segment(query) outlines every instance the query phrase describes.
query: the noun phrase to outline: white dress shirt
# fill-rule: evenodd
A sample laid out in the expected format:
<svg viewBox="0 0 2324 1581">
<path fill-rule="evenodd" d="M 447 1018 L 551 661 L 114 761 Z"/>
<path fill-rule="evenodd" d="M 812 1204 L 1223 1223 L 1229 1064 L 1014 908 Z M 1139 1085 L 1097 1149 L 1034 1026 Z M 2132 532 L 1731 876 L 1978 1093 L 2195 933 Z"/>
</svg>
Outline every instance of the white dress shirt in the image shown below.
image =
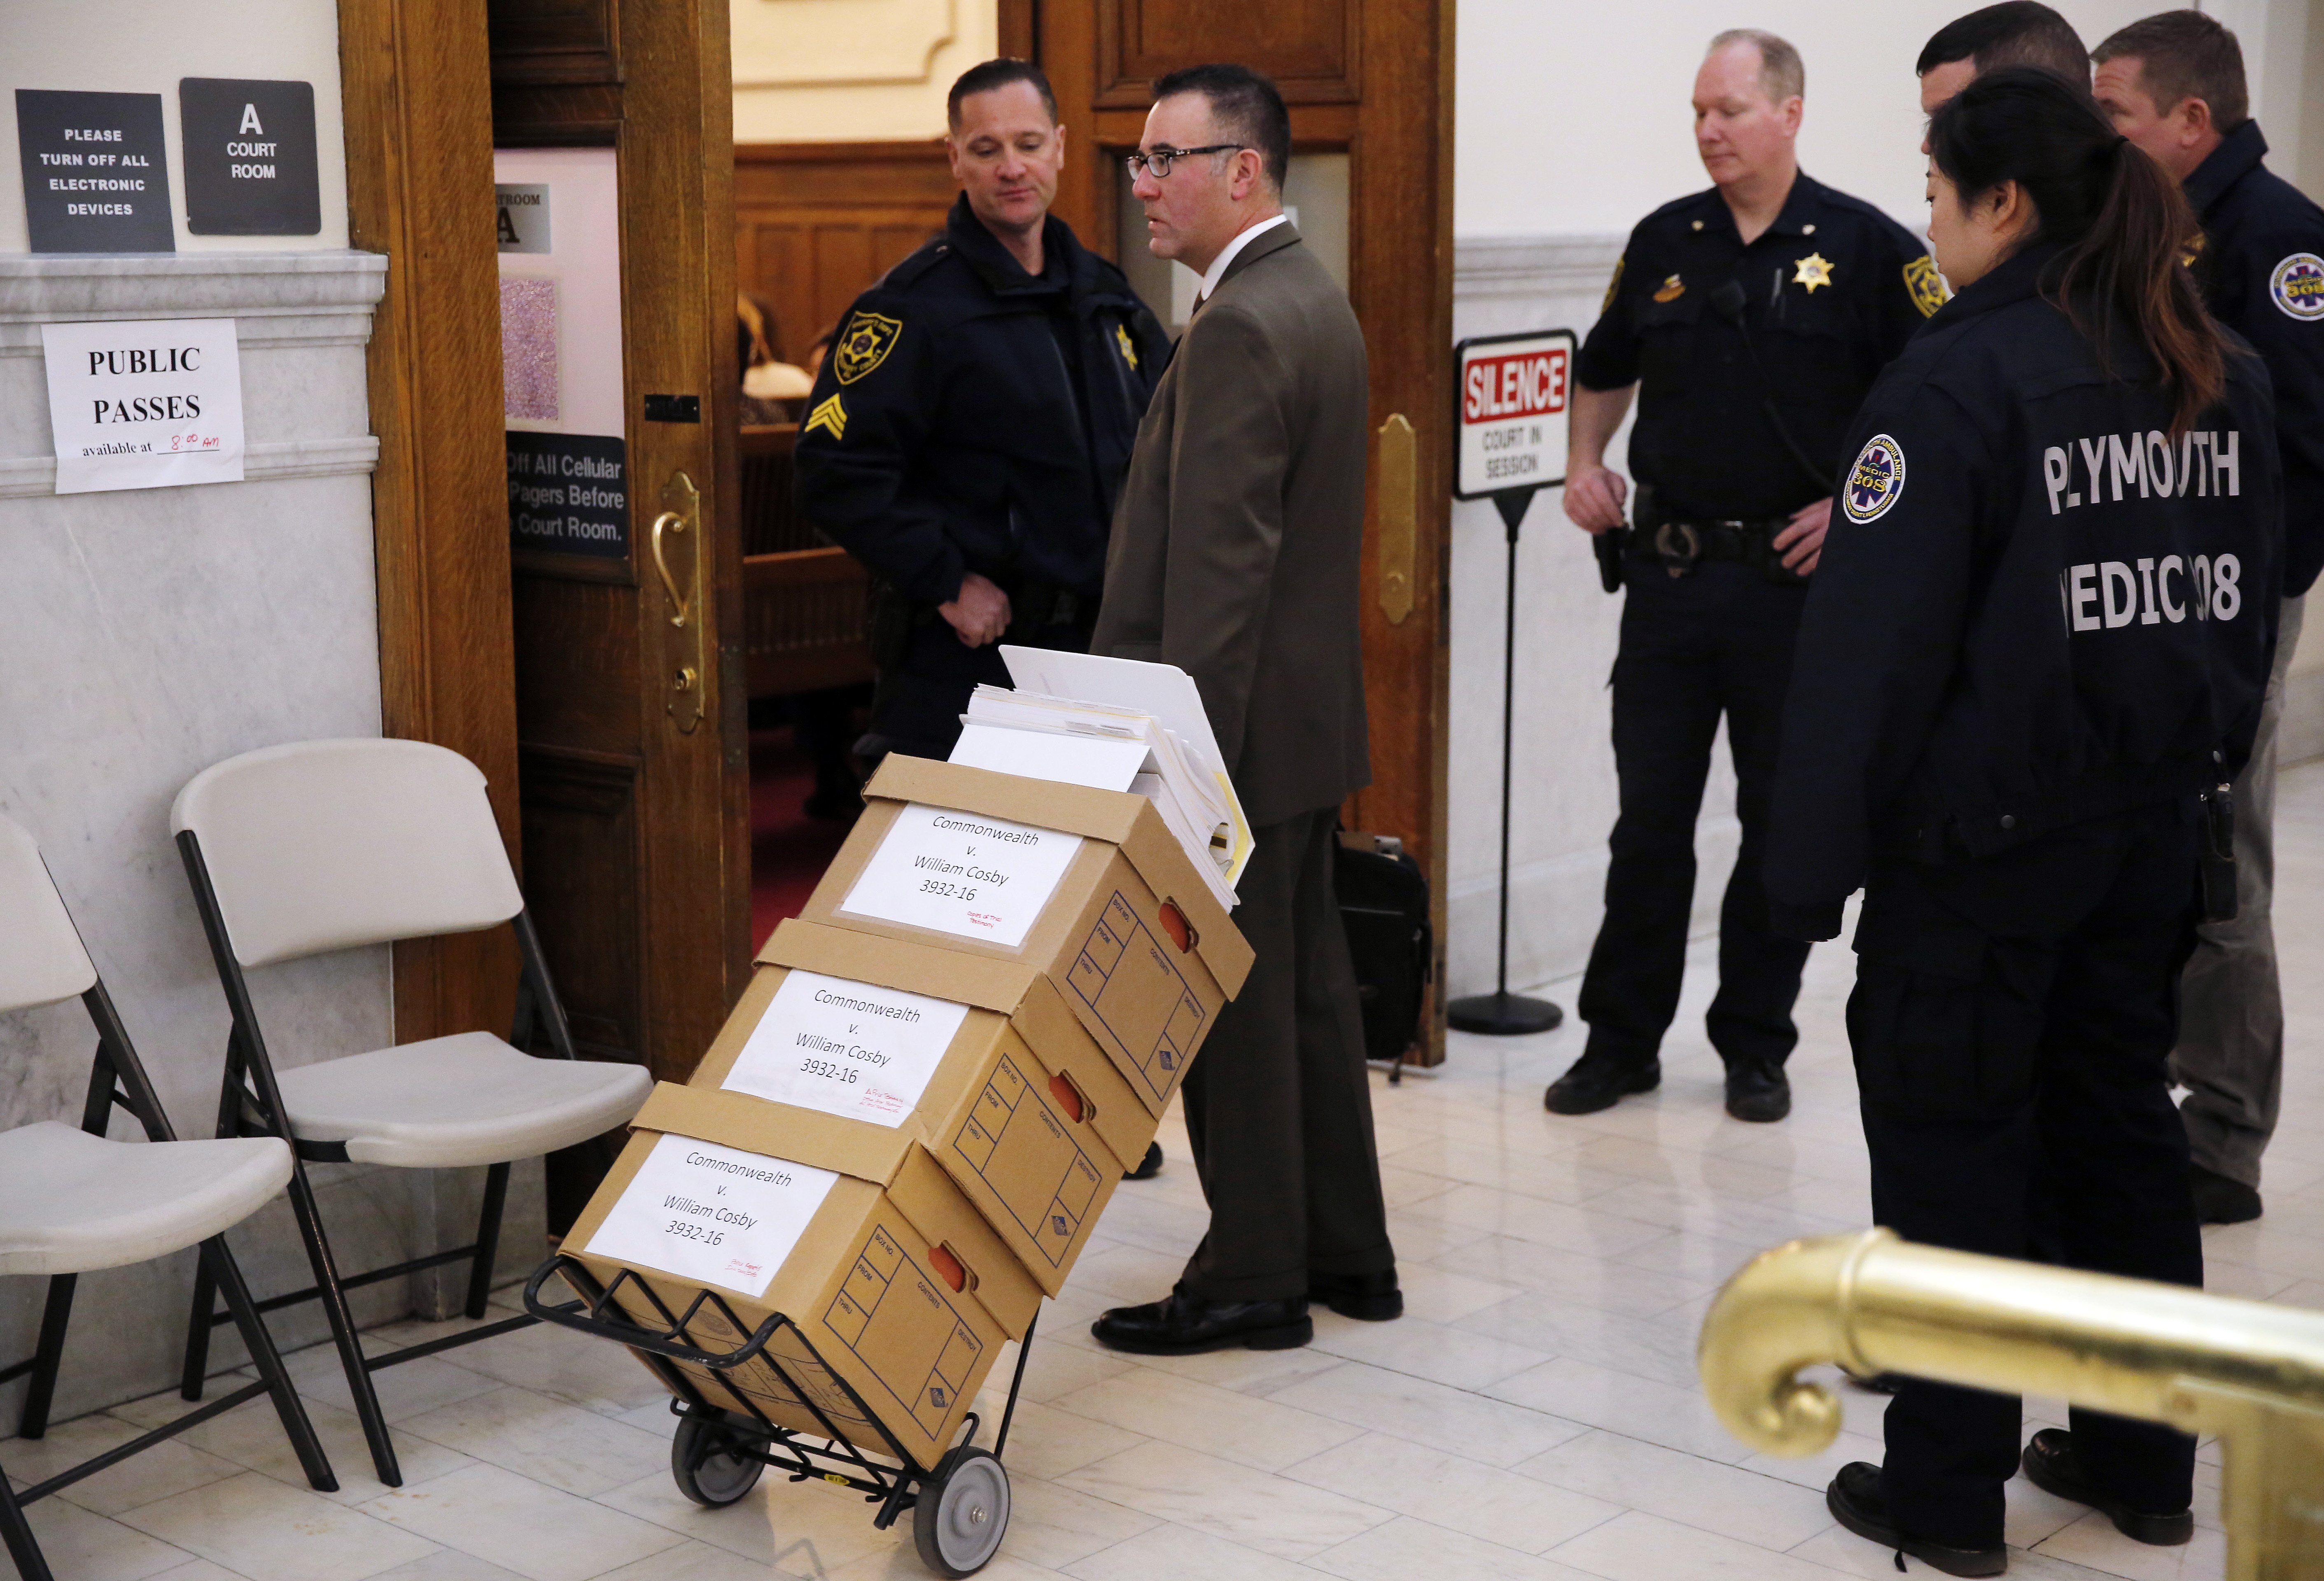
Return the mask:
<svg viewBox="0 0 2324 1581">
<path fill-rule="evenodd" d="M 1198 303 L 1206 299 L 1216 287 L 1233 261 L 1247 244 L 1272 228 L 1289 222 L 1287 214 L 1279 214 L 1253 225 L 1240 232 L 1227 244 L 1203 276 L 1195 299 Z"/>
</svg>

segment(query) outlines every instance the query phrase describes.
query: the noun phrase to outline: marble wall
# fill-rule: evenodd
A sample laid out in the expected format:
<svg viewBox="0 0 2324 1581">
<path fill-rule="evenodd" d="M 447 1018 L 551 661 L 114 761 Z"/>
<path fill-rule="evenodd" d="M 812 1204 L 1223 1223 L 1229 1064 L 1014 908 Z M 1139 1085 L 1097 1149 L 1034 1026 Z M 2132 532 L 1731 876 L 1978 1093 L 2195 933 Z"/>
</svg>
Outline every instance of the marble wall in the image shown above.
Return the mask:
<svg viewBox="0 0 2324 1581">
<path fill-rule="evenodd" d="M 228 1019 L 168 826 L 169 803 L 187 778 L 212 761 L 283 740 L 379 734 L 381 710 L 370 478 L 379 448 L 366 416 L 364 348 L 388 262 L 378 255 L 339 251 L 94 257 L 0 255 L 0 809 L 34 832 L 181 1135 L 207 1135 L 214 1122 Z M 45 321 L 229 317 L 237 321 L 248 449 L 244 483 L 56 496 L 39 326 Z M 60 1403 L 62 1415 L 153 1390 L 171 1381 L 190 1283 L 189 1255 L 85 1278 Z M 258 972 L 253 983 L 275 1059 L 288 1067 L 392 1042 L 389 955 L 378 947 Z M 316 1173 L 344 1266 L 364 1268 L 455 1242 L 478 1181 L 337 1164 Z M 0 1126 L 78 1116 L 93 1039 L 78 1003 L 0 1016 Z M 286 1205 L 281 1200 L 232 1236 L 262 1295 L 309 1282 Z M 0 1364 L 30 1353 L 42 1282 L 0 1281 Z M 507 1273 L 539 1256 L 540 1203 L 537 1164 L 514 1195 Z M 427 1303 L 431 1292 L 392 1282 L 365 1292 L 358 1310 L 376 1322 Z M 323 1332 L 316 1307 L 279 1314 L 277 1336 L 301 1344 Z M 0 1421 L 13 1410 L 20 1384 L 0 1389 Z"/>
<path fill-rule="evenodd" d="M 1561 490 L 1540 491 L 1521 527 L 1518 555 L 1508 979 L 1517 988 L 1581 970 L 1598 926 L 1616 800 L 1609 689 L 1622 598 L 1603 593 L 1589 538 L 1563 518 Z M 1456 997 L 1495 986 L 1507 534 L 1496 506 L 1481 500 L 1452 505 L 1452 701 L 1448 988 Z M 1455 245 L 1455 337 L 1565 327 L 1587 335 L 1624 242 L 1618 234 L 1460 238 Z M 1722 733 L 1700 825 L 1695 926 L 1710 931 L 1739 835 Z M 1624 464 L 1628 424 L 1609 448 L 1609 463 Z"/>
</svg>

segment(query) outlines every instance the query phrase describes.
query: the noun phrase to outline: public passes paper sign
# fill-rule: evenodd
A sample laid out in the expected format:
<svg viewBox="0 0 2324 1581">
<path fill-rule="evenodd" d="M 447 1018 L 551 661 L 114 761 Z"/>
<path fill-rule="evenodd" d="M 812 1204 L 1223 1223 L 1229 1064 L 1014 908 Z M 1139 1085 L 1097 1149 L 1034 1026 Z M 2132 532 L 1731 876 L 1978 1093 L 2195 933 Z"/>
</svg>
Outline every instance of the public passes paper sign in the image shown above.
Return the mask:
<svg viewBox="0 0 2324 1581">
<path fill-rule="evenodd" d="M 42 326 L 59 494 L 242 481 L 244 445 L 236 327 L 233 319 L 49 323 Z"/>
<path fill-rule="evenodd" d="M 829 1172 L 672 1135 L 662 1135 L 590 1241 L 588 1253 L 761 1298 L 838 1177 Z"/>
<path fill-rule="evenodd" d="M 968 1012 L 965 1005 L 794 969 L 788 974 L 722 1084 L 724 1089 L 844 1117 L 895 1127 L 913 1109 Z"/>
<path fill-rule="evenodd" d="M 988 816 L 910 803 L 899 813 L 839 908 L 844 912 L 1017 947 L 1020 945 L 1081 845 L 1081 836 L 1027 826 Z"/>
</svg>

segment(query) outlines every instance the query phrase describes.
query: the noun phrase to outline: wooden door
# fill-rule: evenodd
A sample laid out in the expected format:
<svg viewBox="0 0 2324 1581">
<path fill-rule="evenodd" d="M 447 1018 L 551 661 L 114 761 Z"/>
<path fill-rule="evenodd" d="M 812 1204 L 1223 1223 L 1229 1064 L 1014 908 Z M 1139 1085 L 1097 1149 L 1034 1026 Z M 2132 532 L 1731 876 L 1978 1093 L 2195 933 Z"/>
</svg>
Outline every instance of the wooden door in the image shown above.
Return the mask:
<svg viewBox="0 0 2324 1581">
<path fill-rule="evenodd" d="M 742 676 L 741 547 L 734 525 L 736 391 L 731 90 L 726 0 L 491 0 L 493 142 L 498 149 L 611 149 L 619 207 L 606 245 L 619 248 L 620 357 L 604 377 L 622 386 L 613 427 L 627 455 L 627 541 L 619 553 L 583 553 L 520 539 L 512 549 L 521 815 L 528 891 L 576 1038 L 591 1056 L 644 1062 L 659 1079 L 684 1080 L 718 1028 L 749 968 L 748 778 Z M 593 1182 L 595 1159 L 564 1158 L 551 1174 L 551 1225 L 567 1222 Z"/>
<path fill-rule="evenodd" d="M 1030 43 L 1057 92 L 1077 156 L 1065 167 L 1056 209 L 1088 244 L 1112 255 L 1120 231 L 1118 158 L 1137 145 L 1154 81 L 1171 69 L 1211 60 L 1240 61 L 1271 76 L 1289 105 L 1295 153 L 1347 156 L 1346 271 L 1348 291 L 1368 340 L 1373 442 L 1369 467 L 1362 620 L 1373 781 L 1346 809 L 1349 827 L 1402 837 L 1430 876 L 1440 984 L 1444 950 L 1448 673 L 1449 490 L 1451 453 L 1452 0 L 1271 0 L 1264 5 L 1223 5 L 1205 0 L 1008 0 L 1002 10 L 1002 46 Z M 1442 995 L 1433 1008 L 1425 1062 L 1442 1058 Z"/>
</svg>

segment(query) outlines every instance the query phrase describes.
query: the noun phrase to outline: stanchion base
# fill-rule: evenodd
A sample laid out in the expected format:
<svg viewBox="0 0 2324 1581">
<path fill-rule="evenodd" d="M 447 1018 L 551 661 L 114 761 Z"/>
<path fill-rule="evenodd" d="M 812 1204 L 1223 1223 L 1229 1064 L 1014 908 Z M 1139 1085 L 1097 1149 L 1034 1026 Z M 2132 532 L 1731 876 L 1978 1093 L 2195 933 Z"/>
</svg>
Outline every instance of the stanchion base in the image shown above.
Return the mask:
<svg viewBox="0 0 2324 1581">
<path fill-rule="evenodd" d="M 1561 1025 L 1564 1015 L 1554 1004 L 1514 994 L 1490 993 L 1453 999 L 1447 1007 L 1447 1024 L 1455 1030 L 1493 1035 L 1523 1035 L 1551 1030 Z"/>
</svg>

